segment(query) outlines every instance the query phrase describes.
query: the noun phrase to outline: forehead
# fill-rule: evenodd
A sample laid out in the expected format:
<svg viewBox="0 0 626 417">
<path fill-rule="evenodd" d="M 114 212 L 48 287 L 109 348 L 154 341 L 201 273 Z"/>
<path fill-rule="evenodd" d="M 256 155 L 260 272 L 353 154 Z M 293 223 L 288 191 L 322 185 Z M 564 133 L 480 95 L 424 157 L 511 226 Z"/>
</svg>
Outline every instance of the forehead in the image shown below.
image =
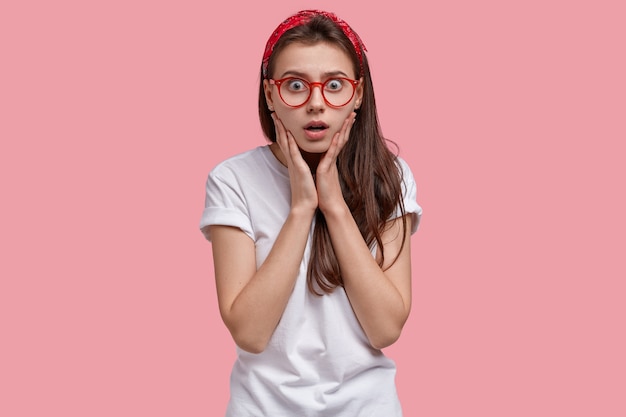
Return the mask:
<svg viewBox="0 0 626 417">
<path fill-rule="evenodd" d="M 342 72 L 351 78 L 355 77 L 354 67 L 350 55 L 338 46 L 327 42 L 321 42 L 313 44 L 307 44 L 299 43 L 291 43 L 281 50 L 274 59 L 274 77 L 280 78 L 287 72 L 301 73 L 312 78 L 318 78 L 325 74 L 338 72 Z"/>
</svg>

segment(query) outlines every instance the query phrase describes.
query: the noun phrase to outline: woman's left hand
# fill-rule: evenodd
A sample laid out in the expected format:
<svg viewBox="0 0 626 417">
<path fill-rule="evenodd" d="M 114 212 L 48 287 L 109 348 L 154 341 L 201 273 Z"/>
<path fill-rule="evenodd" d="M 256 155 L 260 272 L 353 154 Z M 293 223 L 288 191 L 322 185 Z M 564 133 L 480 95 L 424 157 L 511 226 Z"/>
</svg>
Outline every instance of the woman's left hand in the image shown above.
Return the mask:
<svg viewBox="0 0 626 417">
<path fill-rule="evenodd" d="M 329 148 L 319 163 L 316 172 L 316 186 L 318 197 L 318 207 L 325 214 L 331 211 L 344 209 L 346 206 L 341 189 L 338 176 L 337 163 L 337 157 L 340 152 L 348 141 L 352 125 L 354 124 L 356 113 L 352 112 L 349 117 L 345 120 L 340 131 L 334 135 Z"/>
</svg>

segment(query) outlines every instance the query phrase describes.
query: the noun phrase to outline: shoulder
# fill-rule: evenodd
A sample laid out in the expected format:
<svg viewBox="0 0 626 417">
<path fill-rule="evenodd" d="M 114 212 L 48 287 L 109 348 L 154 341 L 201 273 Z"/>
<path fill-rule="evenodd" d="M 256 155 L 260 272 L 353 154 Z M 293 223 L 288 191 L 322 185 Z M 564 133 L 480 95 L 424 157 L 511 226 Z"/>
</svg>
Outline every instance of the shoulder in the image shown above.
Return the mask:
<svg viewBox="0 0 626 417">
<path fill-rule="evenodd" d="M 239 171 L 243 169 L 245 170 L 252 165 L 258 164 L 258 161 L 262 161 L 264 151 L 263 147 L 259 147 L 234 155 L 219 163 L 210 171 L 210 175 L 216 175 L 227 172 Z"/>
<path fill-rule="evenodd" d="M 207 195 L 218 193 L 234 193 L 246 199 L 268 193 L 289 192 L 289 181 L 288 170 L 274 156 L 268 146 L 260 146 L 251 150 L 233 156 L 217 164 L 210 172 L 207 179 L 206 187 Z"/>
<path fill-rule="evenodd" d="M 267 177 L 280 170 L 274 166 L 275 162 L 270 158 L 274 158 L 267 146 L 261 146 L 233 156 L 217 164 L 209 173 L 209 180 L 215 180 L 221 182 L 250 182 L 261 176 Z"/>
</svg>

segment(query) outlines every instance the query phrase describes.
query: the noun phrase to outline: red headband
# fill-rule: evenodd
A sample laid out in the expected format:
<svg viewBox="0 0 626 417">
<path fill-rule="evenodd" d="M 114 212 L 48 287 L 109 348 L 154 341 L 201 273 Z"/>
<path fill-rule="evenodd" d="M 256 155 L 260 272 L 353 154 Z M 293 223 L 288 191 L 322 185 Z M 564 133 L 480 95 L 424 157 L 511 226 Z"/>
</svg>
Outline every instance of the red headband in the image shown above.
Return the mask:
<svg viewBox="0 0 626 417">
<path fill-rule="evenodd" d="M 276 44 L 285 32 L 293 28 L 307 23 L 315 16 L 320 15 L 329 19 L 338 25 L 351 42 L 358 57 L 362 74 L 363 70 L 363 51 L 368 51 L 359 37 L 350 27 L 347 23 L 339 18 L 334 13 L 316 10 L 303 10 L 289 17 L 279 25 L 270 37 L 267 42 L 263 57 L 262 66 L 263 76 L 267 78 L 268 64 L 274 48 Z"/>
</svg>

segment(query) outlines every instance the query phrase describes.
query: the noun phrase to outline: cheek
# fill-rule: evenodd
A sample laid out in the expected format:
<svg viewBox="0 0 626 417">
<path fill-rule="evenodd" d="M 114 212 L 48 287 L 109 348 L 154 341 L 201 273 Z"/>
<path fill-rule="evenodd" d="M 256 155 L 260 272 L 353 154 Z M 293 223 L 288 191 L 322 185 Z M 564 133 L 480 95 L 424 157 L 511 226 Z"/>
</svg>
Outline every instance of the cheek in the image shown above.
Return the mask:
<svg viewBox="0 0 626 417">
<path fill-rule="evenodd" d="M 353 111 L 353 105 L 349 105 L 344 108 L 343 108 L 341 112 L 337 117 L 337 130 L 341 129 L 345 120 L 349 118 Z"/>
<path fill-rule="evenodd" d="M 294 114 L 294 110 L 285 106 L 281 103 L 275 105 L 275 113 L 282 122 L 285 127 L 293 126 L 295 119 Z"/>
</svg>

